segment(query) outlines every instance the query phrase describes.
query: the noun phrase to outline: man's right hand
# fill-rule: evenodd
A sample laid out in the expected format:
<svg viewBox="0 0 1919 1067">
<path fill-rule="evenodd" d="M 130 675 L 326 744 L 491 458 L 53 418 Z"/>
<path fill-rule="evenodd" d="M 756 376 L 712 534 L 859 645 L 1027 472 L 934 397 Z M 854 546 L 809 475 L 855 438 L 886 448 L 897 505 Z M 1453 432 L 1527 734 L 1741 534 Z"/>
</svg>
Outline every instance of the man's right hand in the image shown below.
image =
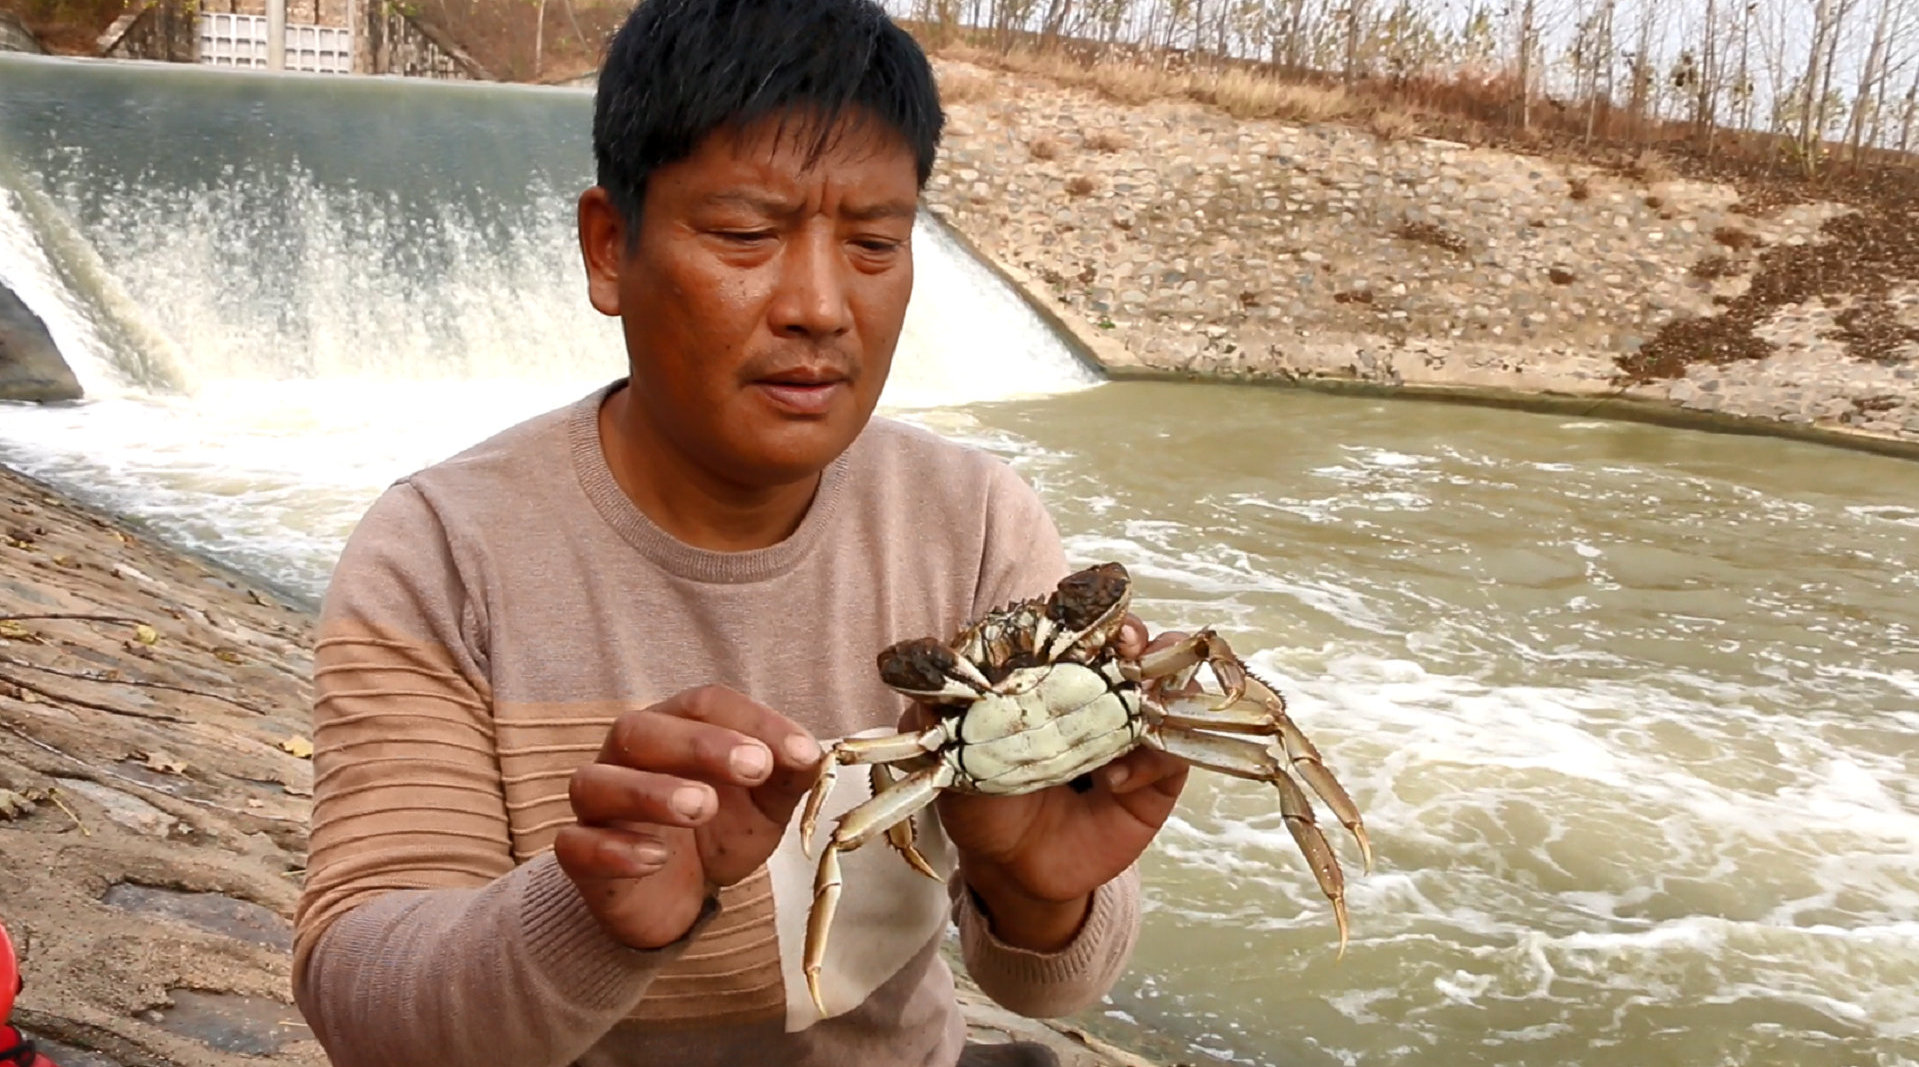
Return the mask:
<svg viewBox="0 0 1919 1067">
<path fill-rule="evenodd" d="M 780 714 L 726 687 L 708 686 L 683 692 L 648 708 L 620 715 L 611 729 L 595 762 L 580 767 L 571 778 L 569 796 L 577 824 L 560 829 L 554 844 L 556 858 L 600 923 L 621 943 L 637 949 L 653 949 L 679 940 L 699 917 L 706 896 L 749 875 L 771 856 L 798 804 L 813 783 L 821 749 L 808 732 Z"/>
</svg>

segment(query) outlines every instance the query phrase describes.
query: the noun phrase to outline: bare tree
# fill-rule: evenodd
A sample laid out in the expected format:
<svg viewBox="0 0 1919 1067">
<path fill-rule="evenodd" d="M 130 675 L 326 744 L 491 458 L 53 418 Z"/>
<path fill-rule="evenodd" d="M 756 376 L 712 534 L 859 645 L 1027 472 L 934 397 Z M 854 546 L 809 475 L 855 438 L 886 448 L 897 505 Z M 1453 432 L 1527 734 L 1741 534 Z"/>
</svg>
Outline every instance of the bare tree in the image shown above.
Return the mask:
<svg viewBox="0 0 1919 1067">
<path fill-rule="evenodd" d="M 1365 10 L 1365 0 L 1347 0 L 1346 37 L 1344 72 L 1344 80 L 1347 87 L 1351 88 L 1357 80 L 1359 63 L 1359 46 Z"/>
<path fill-rule="evenodd" d="M 1695 134 L 1704 140 L 1709 153 L 1717 123 L 1716 101 L 1720 86 L 1719 62 L 1717 45 L 1719 34 L 1717 0 L 1707 0 L 1700 43 L 1701 56 L 1694 110 Z"/>
<path fill-rule="evenodd" d="M 1919 119 L 1919 75 L 1915 75 L 1914 82 L 1905 95 L 1899 150 L 1903 156 L 1912 149 L 1912 136 L 1916 119 Z"/>
<path fill-rule="evenodd" d="M 1518 43 L 1518 73 L 1520 100 L 1520 125 L 1522 130 L 1531 129 L 1533 85 L 1533 56 L 1537 48 L 1535 21 L 1535 0 L 1524 0 L 1521 16 Z"/>
<path fill-rule="evenodd" d="M 1655 79 L 1652 72 L 1656 69 L 1651 56 L 1653 19 L 1656 8 L 1655 0 L 1641 0 L 1640 21 L 1637 45 L 1629 65 L 1632 75 L 1631 95 L 1629 110 L 1636 123 L 1642 130 L 1651 108 Z"/>
<path fill-rule="evenodd" d="M 1862 68 L 1850 119 L 1849 142 L 1850 156 L 1854 165 L 1858 163 L 1863 140 L 1866 132 L 1868 114 L 1877 98 L 1875 81 L 1879 78 L 1893 6 L 1892 0 L 1882 0 L 1866 59 Z"/>
</svg>

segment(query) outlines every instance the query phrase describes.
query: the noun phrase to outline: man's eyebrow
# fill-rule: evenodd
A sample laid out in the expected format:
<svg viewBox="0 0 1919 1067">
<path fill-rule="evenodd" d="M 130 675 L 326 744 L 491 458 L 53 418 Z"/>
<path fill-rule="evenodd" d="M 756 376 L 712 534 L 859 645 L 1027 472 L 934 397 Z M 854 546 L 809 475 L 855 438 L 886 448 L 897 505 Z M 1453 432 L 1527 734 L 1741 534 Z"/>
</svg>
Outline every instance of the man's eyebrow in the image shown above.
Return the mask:
<svg viewBox="0 0 1919 1067">
<path fill-rule="evenodd" d="M 797 212 L 801 206 L 797 201 L 782 199 L 771 195 L 735 190 L 711 192 L 702 199 L 706 205 L 718 207 L 742 207 L 760 214 L 776 217 L 788 216 Z"/>
<path fill-rule="evenodd" d="M 848 206 L 842 212 L 845 217 L 854 221 L 867 222 L 915 218 L 917 209 L 916 201 L 889 200 L 866 205 Z"/>
<path fill-rule="evenodd" d="M 795 214 L 803 208 L 799 202 L 767 194 L 741 190 L 727 190 L 708 193 L 702 202 L 711 207 L 739 207 L 767 217 L 784 218 Z M 865 204 L 843 206 L 841 215 L 854 222 L 866 222 L 914 219 L 917 213 L 917 202 L 908 200 L 886 200 Z"/>
</svg>

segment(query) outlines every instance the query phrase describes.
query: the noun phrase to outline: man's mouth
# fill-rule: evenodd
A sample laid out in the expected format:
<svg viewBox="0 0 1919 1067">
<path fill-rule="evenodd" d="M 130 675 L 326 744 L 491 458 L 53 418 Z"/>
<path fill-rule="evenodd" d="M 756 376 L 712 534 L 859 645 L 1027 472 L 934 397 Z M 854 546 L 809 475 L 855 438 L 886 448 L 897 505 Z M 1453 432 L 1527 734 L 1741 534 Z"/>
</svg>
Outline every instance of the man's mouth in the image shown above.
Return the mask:
<svg viewBox="0 0 1919 1067">
<path fill-rule="evenodd" d="M 794 368 L 773 373 L 755 380 L 752 384 L 778 409 L 794 415 L 813 416 L 825 414 L 848 385 L 845 375 L 836 370 L 825 368 Z"/>
</svg>

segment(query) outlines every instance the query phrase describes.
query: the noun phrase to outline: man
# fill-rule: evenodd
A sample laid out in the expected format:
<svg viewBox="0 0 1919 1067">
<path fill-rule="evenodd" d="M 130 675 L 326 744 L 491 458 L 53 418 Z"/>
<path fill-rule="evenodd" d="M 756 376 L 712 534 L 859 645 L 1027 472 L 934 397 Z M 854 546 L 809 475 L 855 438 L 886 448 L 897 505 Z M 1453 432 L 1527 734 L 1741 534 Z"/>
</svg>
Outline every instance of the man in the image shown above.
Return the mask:
<svg viewBox="0 0 1919 1067">
<path fill-rule="evenodd" d="M 394 484 L 370 509 L 345 548 L 328 593 L 315 649 L 315 799 L 307 880 L 298 915 L 293 979 L 298 1003 L 336 1065 L 951 1065 L 962 1060 L 964 1028 L 937 944 L 956 920 L 966 965 L 990 996 L 1026 1015 L 1064 1014 L 1097 1002 L 1124 967 L 1138 924 L 1135 861 L 1173 807 L 1184 765 L 1152 751 L 1115 761 L 1087 791 L 1064 786 L 1015 799 L 947 796 L 920 826 L 920 847 L 953 888 L 923 878 L 882 844 L 853 852 L 821 981 L 827 1017 L 814 1009 L 799 962 L 814 869 L 799 848 L 793 812 L 815 776 L 822 739 L 893 730 L 909 707 L 880 683 L 873 656 L 896 639 L 949 633 L 982 610 L 1048 590 L 1068 569 L 1057 534 L 1035 494 L 996 459 L 872 417 L 911 294 L 914 208 L 933 163 L 942 118 L 926 58 L 869 0 L 645 0 L 610 44 L 593 118 L 598 183 L 578 203 L 590 303 L 623 323 L 630 377 Z M 864 774 L 842 774 L 827 819 L 864 798 Z"/>
</svg>

